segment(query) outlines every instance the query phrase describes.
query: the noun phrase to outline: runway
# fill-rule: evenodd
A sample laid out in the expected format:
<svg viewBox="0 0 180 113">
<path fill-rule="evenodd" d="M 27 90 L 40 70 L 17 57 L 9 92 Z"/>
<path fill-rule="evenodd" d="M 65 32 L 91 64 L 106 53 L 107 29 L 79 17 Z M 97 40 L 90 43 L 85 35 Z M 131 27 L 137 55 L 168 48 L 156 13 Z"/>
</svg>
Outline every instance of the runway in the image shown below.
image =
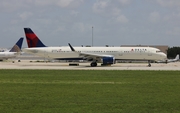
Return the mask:
<svg viewBox="0 0 180 113">
<path fill-rule="evenodd" d="M 97 67 L 90 67 L 90 63 L 79 63 L 79 66 L 69 66 L 69 63 L 50 62 L 31 62 L 28 60 L 21 60 L 21 62 L 18 62 L 16 61 L 13 63 L 9 61 L 7 62 L 0 62 L 0 69 L 47 69 L 64 70 L 180 70 L 180 62 L 169 63 L 167 64 L 159 63 L 154 63 L 150 64 L 153 66 L 149 67 L 147 65 L 147 63 L 119 63 L 109 66 L 102 66 L 99 63 Z"/>
</svg>

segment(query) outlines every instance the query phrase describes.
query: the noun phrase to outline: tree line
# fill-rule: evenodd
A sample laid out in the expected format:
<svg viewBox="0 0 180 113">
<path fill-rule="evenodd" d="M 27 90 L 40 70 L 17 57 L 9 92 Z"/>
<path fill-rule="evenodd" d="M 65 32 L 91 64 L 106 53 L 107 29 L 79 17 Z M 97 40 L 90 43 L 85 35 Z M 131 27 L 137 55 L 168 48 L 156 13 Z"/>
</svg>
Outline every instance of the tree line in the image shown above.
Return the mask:
<svg viewBox="0 0 180 113">
<path fill-rule="evenodd" d="M 177 54 L 180 54 L 180 47 L 169 47 L 167 51 L 167 58 L 175 58 Z"/>
</svg>

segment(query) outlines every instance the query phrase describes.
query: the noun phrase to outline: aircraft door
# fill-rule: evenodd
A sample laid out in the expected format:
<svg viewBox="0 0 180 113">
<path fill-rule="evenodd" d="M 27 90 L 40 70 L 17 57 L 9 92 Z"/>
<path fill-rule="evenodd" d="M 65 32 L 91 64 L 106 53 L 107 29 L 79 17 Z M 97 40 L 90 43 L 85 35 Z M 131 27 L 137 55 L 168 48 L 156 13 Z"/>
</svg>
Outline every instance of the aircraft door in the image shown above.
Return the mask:
<svg viewBox="0 0 180 113">
<path fill-rule="evenodd" d="M 119 56 L 123 56 L 123 51 L 119 51 Z"/>
<path fill-rule="evenodd" d="M 46 51 L 44 51 L 44 58 L 49 58 L 48 52 Z"/>
<path fill-rule="evenodd" d="M 148 56 L 152 56 L 152 54 L 149 50 L 148 52 Z"/>
</svg>

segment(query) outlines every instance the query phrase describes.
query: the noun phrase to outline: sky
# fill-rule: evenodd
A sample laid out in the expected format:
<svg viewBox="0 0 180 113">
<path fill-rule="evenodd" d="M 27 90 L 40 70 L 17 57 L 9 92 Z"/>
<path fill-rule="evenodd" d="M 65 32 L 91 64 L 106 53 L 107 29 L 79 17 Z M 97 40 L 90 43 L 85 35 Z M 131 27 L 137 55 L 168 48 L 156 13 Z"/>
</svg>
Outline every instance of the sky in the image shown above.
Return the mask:
<svg viewBox="0 0 180 113">
<path fill-rule="evenodd" d="M 30 27 L 36 34 L 46 46 L 68 46 L 68 42 L 69 43 L 74 46 L 88 45 L 99 46 L 103 46 L 108 45 L 112 46 L 129 45 L 167 45 L 171 47 L 176 46 L 180 46 L 180 0 L 0 0 L 0 40 L 0 47 L 10 47 L 14 45 L 20 37 L 25 37 L 23 29 L 25 27 Z M 23 43 L 23 47 L 27 47 L 26 38 Z"/>
</svg>

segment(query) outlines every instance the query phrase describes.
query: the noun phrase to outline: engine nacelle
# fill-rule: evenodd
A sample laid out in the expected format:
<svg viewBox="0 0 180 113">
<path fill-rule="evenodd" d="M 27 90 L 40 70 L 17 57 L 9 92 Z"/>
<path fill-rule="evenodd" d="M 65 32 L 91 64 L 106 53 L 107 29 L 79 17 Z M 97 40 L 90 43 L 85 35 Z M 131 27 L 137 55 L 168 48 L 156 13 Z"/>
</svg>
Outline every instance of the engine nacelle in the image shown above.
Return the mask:
<svg viewBox="0 0 180 113">
<path fill-rule="evenodd" d="M 115 58 L 113 57 L 103 57 L 102 59 L 102 63 L 105 64 L 115 64 Z"/>
</svg>

